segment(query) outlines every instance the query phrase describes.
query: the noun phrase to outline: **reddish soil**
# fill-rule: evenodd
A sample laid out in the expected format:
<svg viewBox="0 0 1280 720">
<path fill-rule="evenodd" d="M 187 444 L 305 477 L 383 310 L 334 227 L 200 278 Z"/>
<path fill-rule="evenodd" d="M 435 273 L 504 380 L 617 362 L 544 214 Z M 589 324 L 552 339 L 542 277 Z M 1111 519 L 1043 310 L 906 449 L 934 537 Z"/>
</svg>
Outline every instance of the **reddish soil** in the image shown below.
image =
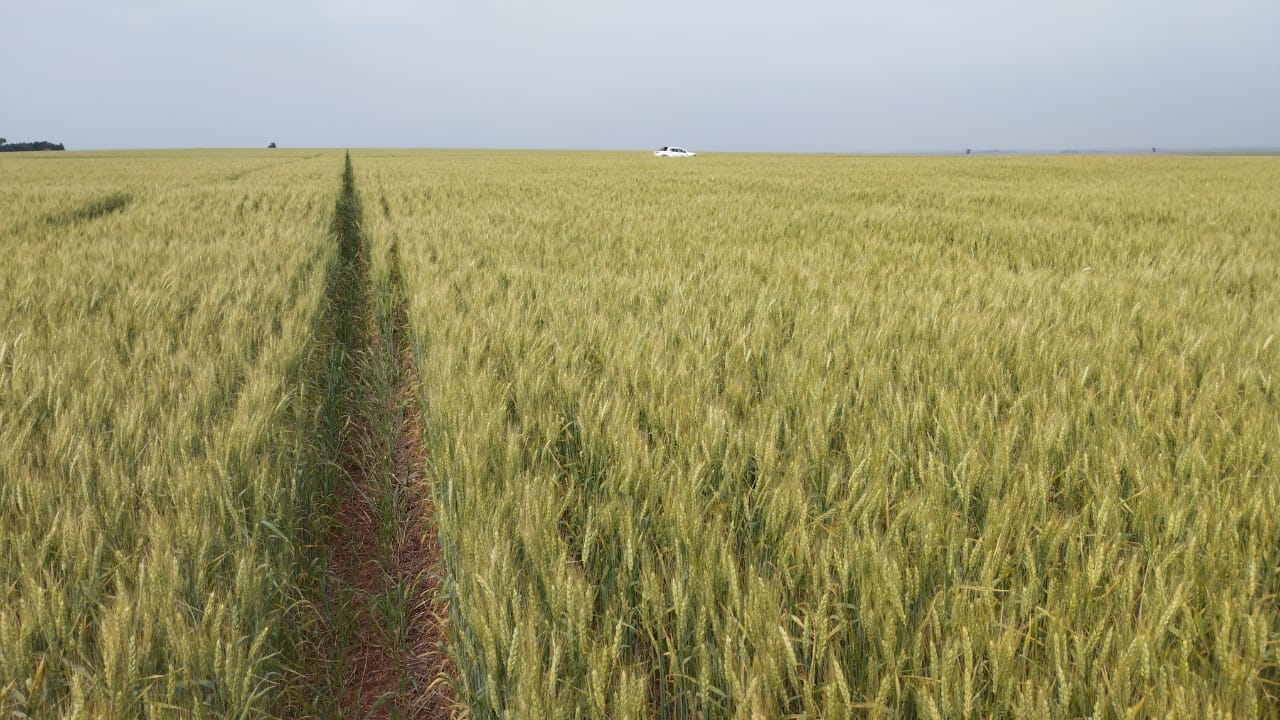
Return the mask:
<svg viewBox="0 0 1280 720">
<path fill-rule="evenodd" d="M 343 465 L 351 481 L 338 509 L 329 541 L 333 573 L 352 594 L 352 638 L 346 666 L 349 677 L 333 679 L 341 684 L 339 705 L 349 718 L 424 718 L 430 720 L 453 717 L 454 700 L 449 679 L 452 670 L 447 653 L 447 610 L 440 599 L 440 555 L 425 472 L 425 456 L 414 390 L 417 380 L 411 358 L 405 353 L 398 357 L 400 385 L 386 401 L 404 406 L 404 420 L 391 448 L 388 439 L 373 438 L 367 425 L 354 427 L 349 446 L 342 451 Z M 390 549 L 380 546 L 376 500 L 387 482 L 369 476 L 372 470 L 361 464 L 372 448 L 379 452 L 393 451 L 394 481 L 407 496 L 397 538 Z M 399 585 L 407 590 L 392 597 L 409 600 L 403 611 L 408 620 L 403 637 L 394 637 L 384 625 L 375 603 L 389 590 Z"/>
</svg>

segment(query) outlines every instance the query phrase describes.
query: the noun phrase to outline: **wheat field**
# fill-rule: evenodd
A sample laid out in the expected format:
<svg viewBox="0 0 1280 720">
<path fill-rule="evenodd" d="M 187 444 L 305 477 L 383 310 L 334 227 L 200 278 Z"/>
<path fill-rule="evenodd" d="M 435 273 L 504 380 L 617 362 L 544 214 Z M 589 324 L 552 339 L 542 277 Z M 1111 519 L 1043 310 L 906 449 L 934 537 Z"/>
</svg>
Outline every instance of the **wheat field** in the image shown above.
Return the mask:
<svg viewBox="0 0 1280 720">
<path fill-rule="evenodd" d="M 32 155 L 7 158 L 0 165 L 0 227 L 6 259 L 0 266 L 0 526 L 0 713 L 40 717 L 257 716 L 281 706 L 276 691 L 290 675 L 288 615 L 298 596 L 299 541 L 310 522 L 313 490 L 305 474 L 308 420 L 300 384 L 332 251 L 326 233 L 336 194 L 339 153 L 309 154 L 175 153 Z"/>
<path fill-rule="evenodd" d="M 351 623 L 404 624 L 427 604 L 448 616 L 443 670 L 459 718 L 1251 718 L 1280 716 L 1280 211 L 1280 161 L 1266 157 L 874 157 L 705 154 L 676 162 L 638 153 L 352 150 L 347 180 L 339 150 L 11 154 L 0 166 L 0 624 L 0 713 L 36 717 L 358 717 L 337 691 L 354 671 Z M 381 551 L 424 526 L 438 544 L 440 595 L 356 597 L 330 566 L 348 480 L 385 465 Z M 374 402 L 409 378 L 415 382 L 411 425 L 420 431 L 424 473 L 396 476 L 403 408 Z M 407 318 L 410 374 L 360 334 L 393 335 Z M 352 402 L 371 402 L 382 421 L 361 423 Z M 430 502 L 400 503 L 406 476 Z M 423 508 L 422 523 L 396 524 L 405 507 Z M 396 693 L 419 692 L 430 677 L 402 680 Z M 352 463 L 352 436 L 370 459 Z"/>
<path fill-rule="evenodd" d="M 361 153 L 355 158 L 374 244 L 397 244 L 405 268 L 446 570 L 457 681 L 474 717 L 1273 717 L 1280 688 L 1280 477 L 1280 322 L 1280 165 L 1273 158 L 881 158 L 710 156 L 674 163 L 631 154 Z"/>
</svg>

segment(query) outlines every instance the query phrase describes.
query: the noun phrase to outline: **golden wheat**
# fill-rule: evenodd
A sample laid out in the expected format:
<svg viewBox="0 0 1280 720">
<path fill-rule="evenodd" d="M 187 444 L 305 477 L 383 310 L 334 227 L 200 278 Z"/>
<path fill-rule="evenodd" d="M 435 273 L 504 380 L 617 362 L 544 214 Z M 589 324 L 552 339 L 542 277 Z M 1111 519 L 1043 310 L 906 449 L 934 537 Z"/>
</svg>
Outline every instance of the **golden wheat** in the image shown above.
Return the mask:
<svg viewBox="0 0 1280 720">
<path fill-rule="evenodd" d="M 121 153 L 14 156 L 0 160 L 0 228 L 7 257 L 0 270 L 0 534 L 0 713 L 50 717 L 257 716 L 277 712 L 288 676 L 286 610 L 295 601 L 300 529 L 306 525 L 311 490 L 301 472 L 307 422 L 300 384 L 333 247 L 328 235 L 340 157 L 332 153 Z"/>
<path fill-rule="evenodd" d="M 1280 282 L 1280 165 L 1272 158 L 881 158 L 709 156 L 677 163 L 621 154 L 367 152 L 354 157 L 373 242 L 401 246 L 448 581 L 458 693 L 476 717 L 1252 717 L 1277 715 L 1280 575 L 1280 397 Z"/>
</svg>

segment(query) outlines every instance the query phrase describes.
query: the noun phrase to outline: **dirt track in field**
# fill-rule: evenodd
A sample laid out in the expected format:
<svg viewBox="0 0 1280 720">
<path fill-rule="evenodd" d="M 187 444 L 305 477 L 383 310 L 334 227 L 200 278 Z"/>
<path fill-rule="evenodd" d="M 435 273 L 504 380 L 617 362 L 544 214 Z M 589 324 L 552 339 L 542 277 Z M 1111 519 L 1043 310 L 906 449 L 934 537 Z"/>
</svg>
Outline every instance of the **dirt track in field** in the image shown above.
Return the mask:
<svg viewBox="0 0 1280 720">
<path fill-rule="evenodd" d="M 424 483 L 424 457 L 416 412 L 406 412 L 402 430 L 392 449 L 393 481 L 402 494 L 401 521 L 398 534 L 388 545 L 377 505 L 384 480 L 374 477 L 356 461 L 343 465 L 351 483 L 339 507 L 330 544 L 334 574 L 351 594 L 351 619 L 355 624 L 346 664 L 348 674 L 339 704 L 350 718 L 449 718 L 453 699 L 448 681 L 445 611 L 435 603 L 441 589 L 438 571 L 440 556 L 433 526 L 426 519 L 433 515 Z M 412 387 L 398 388 L 400 397 L 387 400 L 413 407 Z M 405 626 L 392 628 L 385 620 L 386 612 L 403 613 Z M 353 428 L 352 436 L 368 438 L 367 429 Z M 399 605 L 381 610 L 378 603 Z M 357 461 L 361 450 L 346 457 Z"/>
<path fill-rule="evenodd" d="M 335 696 L 330 707 L 348 718 L 452 718 L 453 699 L 447 650 L 447 610 L 441 605 L 440 552 L 435 531 L 416 391 L 418 382 L 395 247 L 389 253 L 388 297 L 378 297 L 370 277 L 367 240 L 359 235 L 359 202 L 349 164 L 339 211 L 352 215 L 338 224 L 341 259 L 352 285 L 346 309 L 353 331 L 348 334 L 346 425 L 337 456 L 344 477 L 326 544 L 338 599 L 336 617 L 329 618 L 329 687 Z"/>
</svg>

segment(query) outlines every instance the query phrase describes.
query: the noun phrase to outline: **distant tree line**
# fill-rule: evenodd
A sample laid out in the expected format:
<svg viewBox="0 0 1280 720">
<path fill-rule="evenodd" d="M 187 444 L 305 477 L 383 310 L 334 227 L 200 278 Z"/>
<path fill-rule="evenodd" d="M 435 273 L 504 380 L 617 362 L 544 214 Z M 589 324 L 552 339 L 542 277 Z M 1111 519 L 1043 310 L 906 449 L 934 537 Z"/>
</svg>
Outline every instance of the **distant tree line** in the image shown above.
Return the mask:
<svg viewBox="0 0 1280 720">
<path fill-rule="evenodd" d="M 44 141 L 14 143 L 10 144 L 5 138 L 0 138 L 0 152 L 38 151 L 47 150 L 53 150 L 60 151 L 65 150 L 64 144 Z"/>
</svg>

